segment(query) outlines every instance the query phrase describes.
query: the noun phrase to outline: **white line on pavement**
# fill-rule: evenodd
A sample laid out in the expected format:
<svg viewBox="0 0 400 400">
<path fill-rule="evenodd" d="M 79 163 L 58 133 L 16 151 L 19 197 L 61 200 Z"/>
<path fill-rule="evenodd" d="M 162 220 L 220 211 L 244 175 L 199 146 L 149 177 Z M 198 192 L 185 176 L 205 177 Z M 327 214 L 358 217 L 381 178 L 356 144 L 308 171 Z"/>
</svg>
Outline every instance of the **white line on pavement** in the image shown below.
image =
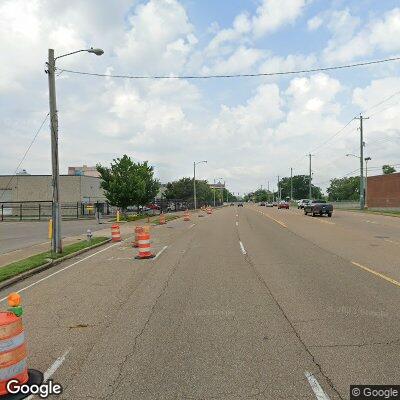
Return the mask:
<svg viewBox="0 0 400 400">
<path fill-rule="evenodd" d="M 63 355 L 56 359 L 54 363 L 44 372 L 44 382 L 45 382 L 52 377 L 53 374 L 55 373 L 65 360 L 71 349 L 68 349 Z M 34 397 L 35 396 L 31 395 L 25 400 L 30 400 L 34 398 Z"/>
<path fill-rule="evenodd" d="M 241 249 L 241 250 L 243 254 L 244 255 L 248 254 L 247 253 L 244 247 L 242 242 L 240 240 L 239 242 Z"/>
<path fill-rule="evenodd" d="M 159 255 L 160 255 L 166 250 L 168 246 L 164 246 L 156 255 L 153 259 L 153 260 L 157 259 Z"/>
<path fill-rule="evenodd" d="M 42 278 L 35 282 L 25 287 L 24 287 L 17 291 L 17 293 L 19 293 L 28 289 L 64 271 L 88 259 L 113 247 L 117 245 L 120 245 L 120 243 L 115 243 L 111 245 L 88 256 L 81 259 L 57 271 L 43 278 Z M 5 298 L 0 299 L 0 303 L 1 302 L 7 299 L 7 297 L 3 297 Z"/>
<path fill-rule="evenodd" d="M 330 400 L 329 396 L 326 394 L 315 377 L 314 375 L 307 371 L 305 371 L 305 375 L 315 395 L 318 400 Z"/>
<path fill-rule="evenodd" d="M 189 229 L 193 228 L 196 224 L 192 224 L 187 228 Z"/>
<path fill-rule="evenodd" d="M 236 226 L 238 226 L 238 221 L 236 221 Z"/>
</svg>

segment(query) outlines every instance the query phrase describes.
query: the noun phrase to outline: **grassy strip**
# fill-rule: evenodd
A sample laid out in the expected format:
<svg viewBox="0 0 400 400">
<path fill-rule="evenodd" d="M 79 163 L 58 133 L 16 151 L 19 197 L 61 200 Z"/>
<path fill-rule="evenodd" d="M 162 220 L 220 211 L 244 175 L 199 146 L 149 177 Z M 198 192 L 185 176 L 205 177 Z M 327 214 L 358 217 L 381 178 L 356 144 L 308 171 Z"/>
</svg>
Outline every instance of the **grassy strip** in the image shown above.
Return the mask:
<svg viewBox="0 0 400 400">
<path fill-rule="evenodd" d="M 129 216 L 120 215 L 120 221 L 130 222 L 139 220 L 153 217 L 153 215 L 140 214 L 138 215 L 127 215 Z M 113 219 L 114 222 L 116 222 L 116 219 Z"/>
<path fill-rule="evenodd" d="M 373 214 L 380 215 L 396 217 L 400 217 L 400 211 L 389 211 L 371 210 L 362 210 L 348 209 L 345 211 L 351 211 L 356 212 Z"/>
<path fill-rule="evenodd" d="M 0 267 L 0 282 L 1 282 L 22 273 L 38 267 L 52 260 L 55 260 L 66 256 L 93 245 L 104 242 L 109 238 L 103 237 L 93 237 L 91 241 L 89 242 L 85 240 L 72 244 L 65 246 L 62 254 L 53 254 L 50 252 L 46 252 L 35 255 L 22 260 L 17 261 L 7 265 Z"/>
<path fill-rule="evenodd" d="M 166 222 L 171 221 L 177 219 L 181 217 L 181 215 L 166 215 Z M 157 225 L 160 225 L 159 220 L 159 218 L 158 218 L 153 222 Z"/>
</svg>

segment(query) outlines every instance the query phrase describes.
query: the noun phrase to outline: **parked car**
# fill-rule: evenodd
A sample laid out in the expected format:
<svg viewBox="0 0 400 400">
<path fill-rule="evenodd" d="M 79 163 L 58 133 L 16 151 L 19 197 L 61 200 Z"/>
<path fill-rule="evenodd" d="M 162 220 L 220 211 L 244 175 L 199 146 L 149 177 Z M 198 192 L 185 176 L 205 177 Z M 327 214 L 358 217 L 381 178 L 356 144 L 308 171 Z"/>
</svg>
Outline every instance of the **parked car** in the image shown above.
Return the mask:
<svg viewBox="0 0 400 400">
<path fill-rule="evenodd" d="M 230 203 L 230 206 L 234 206 L 234 203 Z"/>
<path fill-rule="evenodd" d="M 274 201 L 272 204 L 273 207 L 275 207 L 279 204 L 278 203 Z"/>
<path fill-rule="evenodd" d="M 160 210 L 160 207 L 158 205 L 154 204 L 148 204 L 147 207 L 148 209 L 153 210 Z"/>
<path fill-rule="evenodd" d="M 328 204 L 325 200 L 312 200 L 311 202 L 307 203 L 304 207 L 304 213 L 305 215 L 312 214 L 313 217 L 317 215 L 321 216 L 325 214 L 329 217 L 333 216 L 332 215 L 333 210 L 333 206 L 332 204 Z"/>
<path fill-rule="evenodd" d="M 309 203 L 309 199 L 302 199 L 298 201 L 297 204 L 298 204 L 297 208 L 300 209 L 304 209 L 304 206 Z"/>
<path fill-rule="evenodd" d="M 285 201 L 281 201 L 280 203 L 279 201 L 278 208 L 279 209 L 289 209 L 289 203 Z"/>
<path fill-rule="evenodd" d="M 267 208 L 268 207 L 273 207 L 273 203 L 269 202 L 265 204 Z"/>
<path fill-rule="evenodd" d="M 264 202 L 260 202 L 259 205 L 261 206 L 265 206 L 265 203 Z"/>
<path fill-rule="evenodd" d="M 238 207 L 243 207 L 243 203 L 238 203 Z"/>
</svg>

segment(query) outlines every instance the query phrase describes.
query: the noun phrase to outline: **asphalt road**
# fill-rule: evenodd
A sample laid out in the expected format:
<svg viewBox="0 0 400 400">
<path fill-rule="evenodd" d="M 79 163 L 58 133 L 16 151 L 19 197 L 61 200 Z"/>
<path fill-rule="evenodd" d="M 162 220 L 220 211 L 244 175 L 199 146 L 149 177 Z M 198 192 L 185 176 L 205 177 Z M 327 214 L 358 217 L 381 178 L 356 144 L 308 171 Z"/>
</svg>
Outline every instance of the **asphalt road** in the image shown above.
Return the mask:
<svg viewBox="0 0 400 400">
<path fill-rule="evenodd" d="M 154 251 L 159 256 L 152 260 L 134 260 L 135 250 L 131 248 L 128 240 L 121 244 L 105 246 L 28 279 L 0 293 L 2 299 L 11 290 L 21 290 L 25 309 L 24 322 L 28 339 L 30 367 L 46 371 L 64 387 L 63 399 L 349 399 L 349 384 L 400 384 L 400 369 L 398 358 L 400 347 L 400 283 L 399 267 L 400 253 L 400 226 L 395 218 L 339 212 L 329 219 L 306 217 L 296 210 L 279 210 L 247 205 L 243 208 L 228 207 L 201 218 L 194 216 L 189 223 L 181 219 L 151 229 Z M 126 227 L 123 236 L 130 239 Z"/>
</svg>

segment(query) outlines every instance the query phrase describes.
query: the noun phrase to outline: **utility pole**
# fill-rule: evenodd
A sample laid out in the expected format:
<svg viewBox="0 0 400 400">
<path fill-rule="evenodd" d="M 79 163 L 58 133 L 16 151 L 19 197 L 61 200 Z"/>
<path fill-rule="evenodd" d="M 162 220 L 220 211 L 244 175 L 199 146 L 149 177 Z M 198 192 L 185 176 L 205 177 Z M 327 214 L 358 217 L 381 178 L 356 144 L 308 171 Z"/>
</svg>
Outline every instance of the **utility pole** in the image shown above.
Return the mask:
<svg viewBox="0 0 400 400">
<path fill-rule="evenodd" d="M 365 186 L 365 208 L 368 208 L 368 174 L 368 161 L 372 160 L 371 159 L 371 157 L 366 157 L 365 160 L 366 171 Z"/>
<path fill-rule="evenodd" d="M 363 117 L 360 113 L 360 116 L 355 118 L 360 120 L 360 129 L 359 127 L 360 133 L 360 209 L 363 210 L 365 206 L 365 202 L 364 173 L 363 167 L 364 165 L 364 151 L 363 153 L 365 142 L 364 144 L 363 135 L 363 120 L 365 119 L 369 119 L 369 117 Z"/>
<path fill-rule="evenodd" d="M 290 198 L 292 202 L 293 200 L 293 169 L 291 166 L 291 174 L 290 189 Z"/>
<path fill-rule="evenodd" d="M 214 199 L 213 197 L 213 203 L 215 209 L 216 206 L 216 197 L 215 190 L 216 192 L 215 183 L 215 178 L 214 180 L 213 195 Z"/>
<path fill-rule="evenodd" d="M 194 162 L 194 178 L 193 182 L 194 188 L 193 186 L 194 192 L 194 210 L 196 210 L 197 206 L 196 189 L 196 162 Z"/>
<path fill-rule="evenodd" d="M 52 240 L 51 247 L 53 252 L 58 253 L 62 253 L 61 226 L 61 221 L 59 197 L 59 169 L 58 146 L 58 119 L 56 101 L 55 70 L 55 64 L 54 49 L 48 49 L 48 73 L 49 95 L 50 117 L 51 144 L 52 164 L 52 185 L 53 189 L 52 194 Z"/>
<path fill-rule="evenodd" d="M 312 198 L 312 156 L 314 155 L 310 154 L 308 155 L 309 157 L 309 199 L 311 202 Z"/>
<path fill-rule="evenodd" d="M 278 201 L 282 200 L 280 198 L 280 178 L 278 174 L 278 182 L 277 191 Z"/>
</svg>

